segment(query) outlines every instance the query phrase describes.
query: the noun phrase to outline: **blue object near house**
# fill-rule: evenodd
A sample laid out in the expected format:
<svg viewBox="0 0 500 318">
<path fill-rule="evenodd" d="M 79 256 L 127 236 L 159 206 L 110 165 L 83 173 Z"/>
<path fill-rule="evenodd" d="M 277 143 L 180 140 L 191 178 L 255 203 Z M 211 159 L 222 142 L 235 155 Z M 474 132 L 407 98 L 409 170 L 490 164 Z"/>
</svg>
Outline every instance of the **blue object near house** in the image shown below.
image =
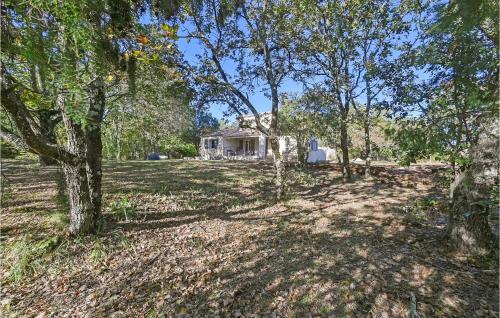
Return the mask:
<svg viewBox="0 0 500 318">
<path fill-rule="evenodd" d="M 148 160 L 160 160 L 160 157 L 158 153 L 154 152 L 152 153 L 148 156 Z"/>
</svg>

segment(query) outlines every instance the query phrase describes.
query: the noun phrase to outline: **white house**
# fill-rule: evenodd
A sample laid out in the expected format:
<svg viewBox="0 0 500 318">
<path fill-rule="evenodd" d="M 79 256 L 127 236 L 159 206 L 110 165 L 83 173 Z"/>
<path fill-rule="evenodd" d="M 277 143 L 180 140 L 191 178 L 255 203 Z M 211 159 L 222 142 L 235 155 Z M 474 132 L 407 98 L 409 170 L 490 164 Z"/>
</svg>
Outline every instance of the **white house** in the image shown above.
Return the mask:
<svg viewBox="0 0 500 318">
<path fill-rule="evenodd" d="M 202 159 L 224 159 L 247 160 L 252 160 L 273 158 L 273 155 L 269 138 L 255 128 L 228 128 L 202 135 L 200 147 L 200 155 Z M 334 150 L 329 148 L 318 147 L 318 142 L 313 139 L 310 143 L 308 154 L 308 162 L 312 163 L 329 160 L 334 160 L 336 156 Z M 279 139 L 280 152 L 285 160 L 292 160 L 297 159 L 297 143 L 294 137 L 288 136 L 281 136 Z M 270 122 L 271 113 L 262 113 L 260 115 L 262 124 L 268 127 Z M 254 115 L 249 116 L 244 116 L 243 120 L 247 125 L 255 127 Z"/>
</svg>

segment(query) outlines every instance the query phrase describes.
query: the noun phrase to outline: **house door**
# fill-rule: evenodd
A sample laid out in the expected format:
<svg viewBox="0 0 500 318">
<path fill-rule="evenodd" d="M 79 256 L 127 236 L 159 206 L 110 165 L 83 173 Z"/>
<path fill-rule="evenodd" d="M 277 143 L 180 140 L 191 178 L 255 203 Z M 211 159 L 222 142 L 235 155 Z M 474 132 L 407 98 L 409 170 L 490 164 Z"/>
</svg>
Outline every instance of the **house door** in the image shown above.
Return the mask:
<svg viewBox="0 0 500 318">
<path fill-rule="evenodd" d="M 245 155 L 253 155 L 253 154 L 255 150 L 255 144 L 253 139 L 249 140 L 245 140 L 244 143 L 244 151 Z"/>
</svg>

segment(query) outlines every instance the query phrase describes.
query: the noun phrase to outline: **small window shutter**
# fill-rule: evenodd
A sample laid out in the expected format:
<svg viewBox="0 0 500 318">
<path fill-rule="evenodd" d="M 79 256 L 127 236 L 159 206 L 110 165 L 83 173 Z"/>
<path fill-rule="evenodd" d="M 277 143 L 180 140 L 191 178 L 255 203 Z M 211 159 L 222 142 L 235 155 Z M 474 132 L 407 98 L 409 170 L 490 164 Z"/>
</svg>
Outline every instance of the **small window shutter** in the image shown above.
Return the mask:
<svg viewBox="0 0 500 318">
<path fill-rule="evenodd" d="M 318 144 L 316 140 L 314 139 L 313 139 L 310 141 L 311 151 L 317 151 L 318 149 Z"/>
<path fill-rule="evenodd" d="M 209 148 L 209 140 L 208 139 L 204 139 L 204 148 L 207 149 Z"/>
</svg>

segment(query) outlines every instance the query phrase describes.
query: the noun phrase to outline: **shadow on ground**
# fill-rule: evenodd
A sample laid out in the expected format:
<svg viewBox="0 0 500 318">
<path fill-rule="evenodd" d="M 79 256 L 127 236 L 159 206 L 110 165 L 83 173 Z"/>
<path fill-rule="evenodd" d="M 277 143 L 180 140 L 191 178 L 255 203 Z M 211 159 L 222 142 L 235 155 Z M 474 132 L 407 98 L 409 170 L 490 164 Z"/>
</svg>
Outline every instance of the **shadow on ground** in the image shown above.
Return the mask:
<svg viewBox="0 0 500 318">
<path fill-rule="evenodd" d="M 335 166 L 324 166 L 307 169 L 291 168 L 289 193 L 286 201 L 278 203 L 273 200 L 272 167 L 269 163 L 207 162 L 168 161 L 164 162 L 129 162 L 105 164 L 104 185 L 107 226 L 99 236 L 68 244 L 65 252 L 57 256 L 48 269 L 19 284 L 6 283 L 6 269 L 2 269 L 2 296 L 9 300 L 8 312 L 20 315 L 51 314 L 55 316 L 122 317 L 306 317 L 409 317 L 410 293 L 415 293 L 420 317 L 497 317 L 498 270 L 471 266 L 470 260 L 453 254 L 441 236 L 445 225 L 431 220 L 417 222 L 401 212 L 401 207 L 443 194 L 435 185 L 429 168 L 398 169 L 394 167 L 379 170 L 373 180 L 365 181 L 359 177 L 349 183 L 343 183 Z M 58 208 L 54 205 L 55 183 L 50 180 L 53 170 L 9 161 L 5 166 L 12 190 L 4 211 L 2 231 L 10 240 L 18 240 L 31 229 L 37 229 L 38 233 L 56 233 L 44 217 Z M 111 203 L 125 197 L 137 213 L 137 217 L 129 220 L 117 219 Z M 94 256 L 97 247 L 102 248 L 102 256 L 96 260 Z M 32 222 L 36 216 L 41 222 Z"/>
</svg>

